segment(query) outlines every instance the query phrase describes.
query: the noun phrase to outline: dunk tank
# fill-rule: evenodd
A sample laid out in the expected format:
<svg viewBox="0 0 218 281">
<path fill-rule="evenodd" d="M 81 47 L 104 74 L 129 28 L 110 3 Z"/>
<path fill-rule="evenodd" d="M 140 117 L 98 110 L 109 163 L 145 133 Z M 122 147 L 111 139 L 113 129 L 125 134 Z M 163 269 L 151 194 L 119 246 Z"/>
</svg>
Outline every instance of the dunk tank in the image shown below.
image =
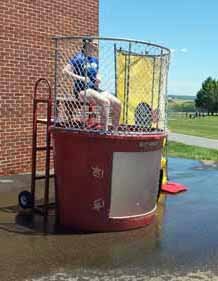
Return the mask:
<svg viewBox="0 0 218 281">
<path fill-rule="evenodd" d="M 158 45 L 140 41 L 122 39 L 83 37 L 58 37 L 54 37 L 55 53 L 54 123 L 51 129 L 53 139 L 57 212 L 59 223 L 62 227 L 79 231 L 118 231 L 141 227 L 152 222 L 155 215 L 156 205 L 160 187 L 160 173 L 164 142 L 167 135 L 166 126 L 167 78 L 170 53 L 169 49 Z M 122 105 L 119 121 L 119 126 L 115 128 L 112 124 L 113 112 L 109 113 L 109 125 L 106 130 L 102 125 L 101 114 L 102 106 L 86 99 L 87 86 L 84 91 L 83 100 L 74 89 L 75 78 L 70 75 L 63 70 L 73 56 L 80 52 L 93 39 L 98 40 L 98 46 L 95 51 L 95 55 L 99 62 L 98 69 L 101 81 L 99 94 L 104 94 L 104 90 L 117 97 Z M 85 61 L 84 69 L 88 69 L 88 55 L 84 51 Z M 88 83 L 88 71 L 85 71 L 84 83 Z"/>
</svg>

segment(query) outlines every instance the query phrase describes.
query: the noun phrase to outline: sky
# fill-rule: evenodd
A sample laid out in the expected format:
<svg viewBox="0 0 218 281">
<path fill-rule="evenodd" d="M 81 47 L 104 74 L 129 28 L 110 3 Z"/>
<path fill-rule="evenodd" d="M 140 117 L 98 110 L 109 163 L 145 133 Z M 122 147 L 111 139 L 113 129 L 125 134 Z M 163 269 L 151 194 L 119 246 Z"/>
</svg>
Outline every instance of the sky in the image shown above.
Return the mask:
<svg viewBox="0 0 218 281">
<path fill-rule="evenodd" d="M 105 37 L 111 37 L 126 38 L 146 41 L 159 44 L 171 49 L 171 59 L 168 83 L 168 94 L 175 95 L 186 95 L 195 96 L 197 92 L 201 87 L 202 82 L 209 76 L 218 79 L 218 18 L 217 14 L 218 8 L 218 0 L 212 0 L 205 1 L 195 0 L 182 0 L 178 1 L 174 0 L 151 0 L 99 0 L 100 6 L 99 18 L 100 32 L 100 36 Z"/>
</svg>

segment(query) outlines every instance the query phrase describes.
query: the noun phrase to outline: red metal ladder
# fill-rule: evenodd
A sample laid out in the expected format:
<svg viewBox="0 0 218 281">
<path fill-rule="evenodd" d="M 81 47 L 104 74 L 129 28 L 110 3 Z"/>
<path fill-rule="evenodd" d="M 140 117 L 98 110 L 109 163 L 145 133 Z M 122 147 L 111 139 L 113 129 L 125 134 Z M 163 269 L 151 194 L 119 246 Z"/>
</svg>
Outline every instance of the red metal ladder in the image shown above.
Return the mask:
<svg viewBox="0 0 218 281">
<path fill-rule="evenodd" d="M 50 174 L 50 164 L 51 148 L 52 150 L 51 143 L 51 135 L 49 129 L 52 123 L 51 116 L 52 106 L 52 102 L 51 93 L 52 95 L 51 87 L 47 79 L 41 78 L 36 81 L 34 89 L 33 102 L 33 120 L 32 143 L 32 164 L 31 187 L 31 193 L 33 201 L 32 208 L 35 209 L 35 197 L 36 181 L 44 179 L 45 180 L 44 189 L 44 193 L 43 212 L 44 218 L 47 218 L 48 213 L 49 195 L 49 179 L 55 176 Z M 37 175 L 36 171 L 37 151 L 46 151 L 45 164 L 45 175 Z M 46 142 L 45 146 L 37 146 L 37 132 L 38 124 L 42 124 L 46 125 Z M 48 98 L 37 98 L 38 87 L 42 82 L 47 85 L 48 91 Z M 46 119 L 38 119 L 37 115 L 37 111 L 38 105 L 43 103 L 47 105 L 47 114 Z"/>
</svg>

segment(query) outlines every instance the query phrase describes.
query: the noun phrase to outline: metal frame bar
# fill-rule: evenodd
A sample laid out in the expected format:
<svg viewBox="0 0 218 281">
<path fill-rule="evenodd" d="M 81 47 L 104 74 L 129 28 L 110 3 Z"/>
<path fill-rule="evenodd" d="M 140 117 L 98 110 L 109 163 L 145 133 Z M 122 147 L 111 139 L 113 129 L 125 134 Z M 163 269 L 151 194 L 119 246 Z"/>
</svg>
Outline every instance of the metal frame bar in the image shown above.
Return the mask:
<svg viewBox="0 0 218 281">
<path fill-rule="evenodd" d="M 116 44 L 114 44 L 114 61 L 115 75 L 115 96 L 117 96 L 117 51 Z"/>
<path fill-rule="evenodd" d="M 168 91 L 168 85 L 167 81 L 168 81 L 169 68 L 169 64 L 170 56 L 167 61 L 167 66 L 166 71 L 165 82 L 166 80 L 165 85 L 165 120 L 166 118 L 165 124 L 165 128 L 163 129 L 165 129 L 169 126 L 167 125 L 168 123 L 167 113 L 168 103 L 167 95 Z"/>
<path fill-rule="evenodd" d="M 158 101 L 157 108 L 158 110 L 159 111 L 160 106 L 160 97 L 161 91 L 162 75 L 162 68 L 163 60 L 162 55 L 162 51 L 161 49 L 160 64 L 160 74 L 159 79 L 158 94 Z M 158 122 L 157 121 L 156 125 L 157 130 L 159 126 L 159 119 Z M 158 111 L 158 114 L 159 114 L 159 112 Z"/>
<path fill-rule="evenodd" d="M 87 50 L 87 40 L 83 41 L 85 42 L 84 48 L 85 50 L 85 54 L 84 52 L 85 56 L 85 79 L 84 84 L 85 82 L 85 87 L 84 91 L 85 93 L 84 98 L 84 102 L 82 107 L 83 109 L 83 128 L 87 127 L 86 126 L 85 124 L 86 116 L 86 108 L 87 98 L 86 100 L 87 92 L 87 88 L 86 90 L 87 82 L 87 62 L 88 64 L 86 52 Z"/>
<path fill-rule="evenodd" d="M 169 67 L 170 55 L 167 61 L 167 64 L 165 80 L 166 81 L 165 84 L 165 120 L 164 125 L 165 125 L 164 129 L 165 131 L 168 126 L 168 120 L 167 115 L 168 101 L 167 97 L 168 89 L 168 85 L 167 83 L 168 79 Z M 168 136 L 167 134 L 165 144 L 165 148 L 164 153 L 165 151 L 166 165 L 166 172 L 167 180 L 169 180 L 168 167 Z"/>
<path fill-rule="evenodd" d="M 154 55 L 145 53 L 147 54 L 144 54 L 133 52 L 131 50 L 131 54 L 130 54 L 131 56 L 144 57 L 150 57 L 148 58 L 153 57 L 154 59 L 154 57 L 158 58 L 156 57 L 160 57 L 160 55 Z M 129 52 L 124 50 L 119 50 L 116 52 L 120 52 L 124 55 L 127 55 L 128 57 Z M 163 54 L 163 56 L 168 56 L 168 54 Z M 132 43 L 134 43 L 133 41 Z"/>
<path fill-rule="evenodd" d="M 161 49 L 161 50 L 163 49 L 168 53 L 172 52 L 170 50 L 170 49 L 160 45 L 144 41 L 131 39 L 119 38 L 105 37 L 87 36 L 52 36 L 51 39 L 54 40 L 67 40 L 72 39 L 79 40 L 83 39 L 88 40 L 93 39 L 109 41 L 115 41 L 130 42 L 134 43 L 147 44 L 145 45 L 156 47 Z"/>
<path fill-rule="evenodd" d="M 124 97 L 123 112 L 123 123 L 125 123 L 126 107 L 126 94 L 127 96 L 126 91 L 127 75 L 127 70 L 126 66 L 127 62 L 127 58 L 125 55 L 125 61 L 124 76 Z"/>
<path fill-rule="evenodd" d="M 155 69 L 156 63 L 156 59 L 154 56 L 153 61 L 153 66 L 152 81 L 152 90 L 151 103 L 151 107 L 153 111 L 154 96 L 154 89 L 155 75 Z"/>
<path fill-rule="evenodd" d="M 57 122 L 56 118 L 58 114 L 57 109 L 56 96 L 57 98 L 57 91 L 58 75 L 58 41 L 59 40 L 55 39 L 55 65 L 54 82 L 54 106 L 55 104 L 54 109 L 54 123 L 56 126 Z"/>
<path fill-rule="evenodd" d="M 129 42 L 129 51 L 128 58 L 127 73 L 127 81 L 126 86 L 127 84 L 126 100 L 126 122 L 128 125 L 128 108 L 129 98 L 129 94 L 130 78 L 130 62 L 131 46 L 131 42 Z"/>
</svg>

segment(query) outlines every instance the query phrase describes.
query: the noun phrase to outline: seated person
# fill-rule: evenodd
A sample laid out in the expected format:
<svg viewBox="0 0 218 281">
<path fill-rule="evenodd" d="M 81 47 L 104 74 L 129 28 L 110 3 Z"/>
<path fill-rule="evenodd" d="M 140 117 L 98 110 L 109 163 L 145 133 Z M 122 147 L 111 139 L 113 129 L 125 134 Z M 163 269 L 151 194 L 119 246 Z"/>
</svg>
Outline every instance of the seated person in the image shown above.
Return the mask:
<svg viewBox="0 0 218 281">
<path fill-rule="evenodd" d="M 112 125 L 114 130 L 116 130 L 119 124 L 120 115 L 121 111 L 121 102 L 113 95 L 106 91 L 99 90 L 100 78 L 98 73 L 99 67 L 99 63 L 98 59 L 95 54 L 98 52 L 98 44 L 97 40 L 90 40 L 84 40 L 83 46 L 81 51 L 71 58 L 68 64 L 64 67 L 64 72 L 68 73 L 74 80 L 74 92 L 76 96 L 90 103 L 94 103 L 100 106 L 100 113 L 102 125 L 104 130 L 108 130 L 109 117 L 110 107 L 112 110 Z"/>
<path fill-rule="evenodd" d="M 141 127 L 147 128 L 151 128 L 152 124 L 152 110 L 150 106 L 146 103 L 144 102 L 142 102 L 138 104 L 135 111 L 135 122 L 136 126 Z"/>
</svg>

